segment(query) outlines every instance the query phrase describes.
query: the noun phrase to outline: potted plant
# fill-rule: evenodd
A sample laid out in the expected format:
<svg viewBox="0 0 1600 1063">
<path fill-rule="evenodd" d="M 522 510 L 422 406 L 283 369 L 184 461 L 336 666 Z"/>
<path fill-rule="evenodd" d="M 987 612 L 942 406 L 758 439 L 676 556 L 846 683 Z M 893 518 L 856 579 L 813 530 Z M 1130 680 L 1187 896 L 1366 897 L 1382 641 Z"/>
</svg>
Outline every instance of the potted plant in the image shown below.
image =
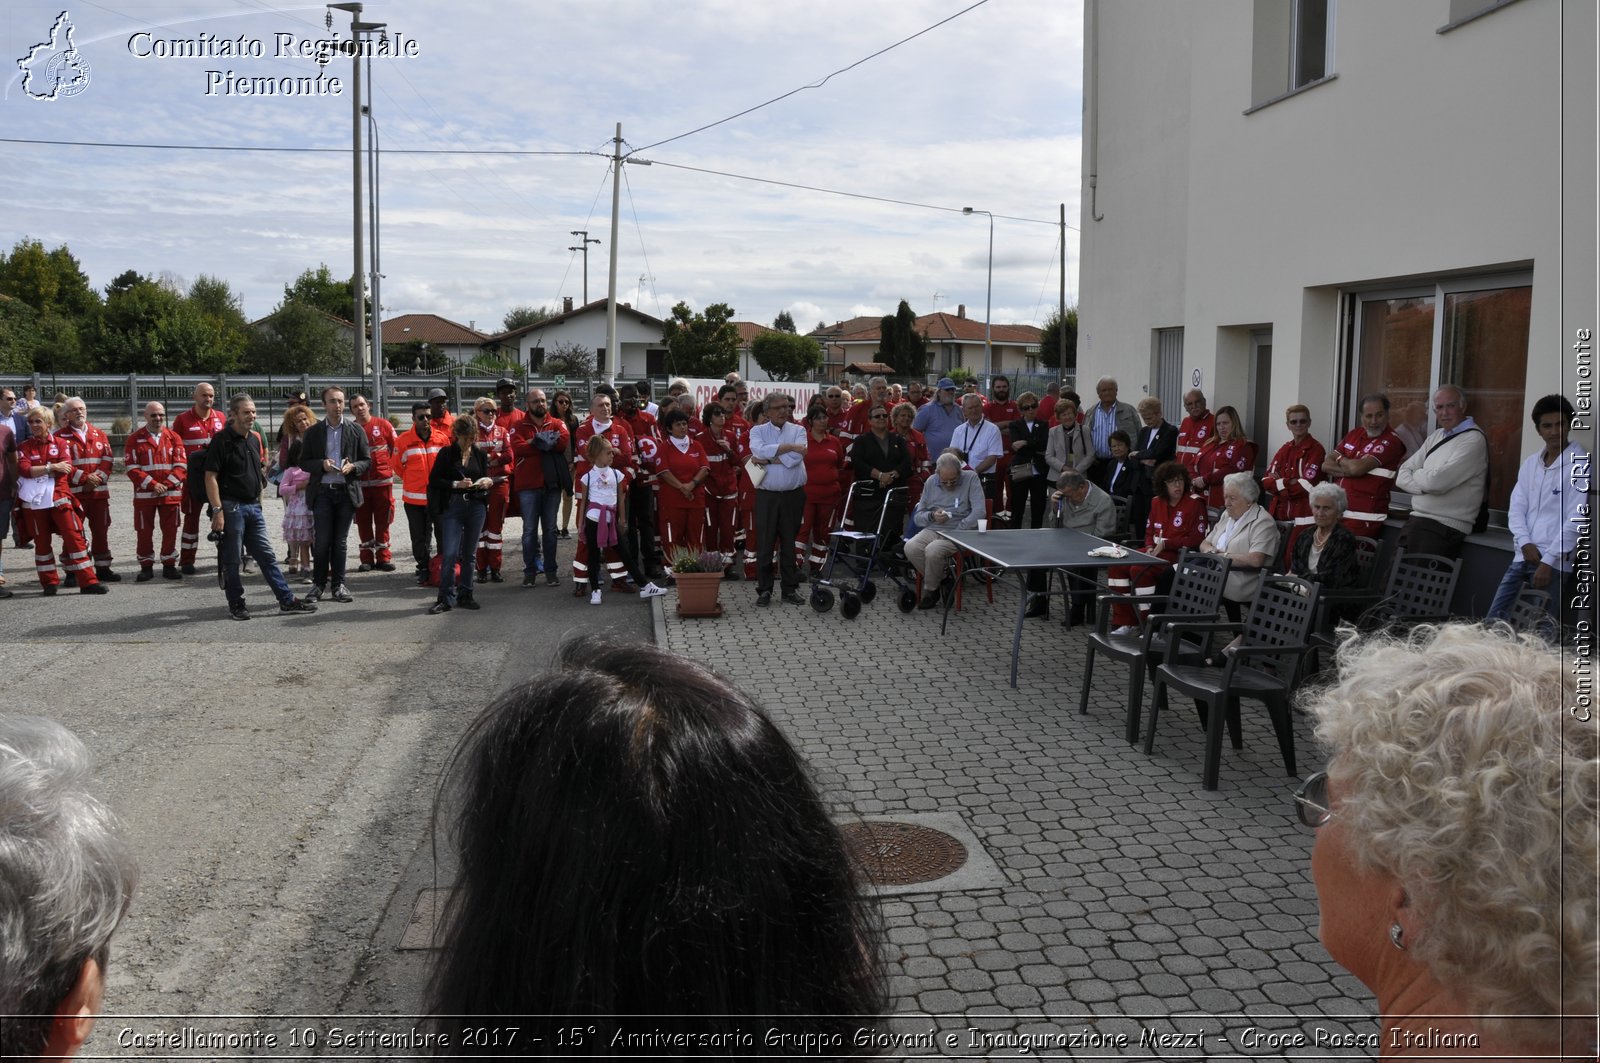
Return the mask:
<svg viewBox="0 0 1600 1063">
<path fill-rule="evenodd" d="M 707 551 L 692 551 L 680 548 L 674 551 L 670 562 L 678 595 L 677 615 L 687 618 L 713 618 L 722 616 L 723 610 L 718 600 L 722 579 L 722 563 L 719 553 Z"/>
</svg>

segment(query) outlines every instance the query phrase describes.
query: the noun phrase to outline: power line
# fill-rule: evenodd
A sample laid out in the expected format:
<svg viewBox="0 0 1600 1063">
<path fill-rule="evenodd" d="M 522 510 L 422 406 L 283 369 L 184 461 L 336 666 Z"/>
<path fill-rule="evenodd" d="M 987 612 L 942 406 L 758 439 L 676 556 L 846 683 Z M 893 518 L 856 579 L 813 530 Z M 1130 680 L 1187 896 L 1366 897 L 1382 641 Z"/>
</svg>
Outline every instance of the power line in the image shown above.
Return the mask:
<svg viewBox="0 0 1600 1063">
<path fill-rule="evenodd" d="M 820 88 L 835 76 L 849 71 L 902 45 L 932 31 L 988 2 L 988 0 L 979 0 L 969 6 L 915 33 L 829 74 L 817 81 L 802 86 L 774 98 L 718 120 L 669 138 L 646 145 L 638 150 L 645 150 L 684 138 L 734 120 L 781 101 L 808 89 Z"/>
<path fill-rule="evenodd" d="M 348 155 L 351 149 L 348 145 L 339 147 L 167 144 L 159 143 L 80 141 L 15 138 L 0 138 L 0 143 L 26 145 L 153 150 L 230 152 L 308 153 L 332 153 Z M 440 148 L 384 148 L 382 153 L 390 155 L 497 156 L 529 157 L 542 156 L 604 156 L 608 153 L 596 151 Z"/>
<path fill-rule="evenodd" d="M 652 291 L 655 302 L 658 317 L 662 317 L 659 296 L 654 284 L 654 276 L 649 263 L 648 256 L 631 188 L 631 184 L 624 168 L 623 172 L 624 186 L 628 194 L 629 203 L 641 249 L 641 254 L 644 260 L 646 275 L 652 278 Z"/>
<path fill-rule="evenodd" d="M 957 214 L 963 213 L 963 208 L 939 205 L 846 191 L 766 178 L 757 177 L 656 160 L 629 159 L 637 164 L 647 164 L 746 181 L 871 201 Z M 1059 221 L 996 214 L 996 219 L 1059 227 Z M 1073 231 L 1079 231 L 1076 227 L 1068 226 Z"/>
</svg>

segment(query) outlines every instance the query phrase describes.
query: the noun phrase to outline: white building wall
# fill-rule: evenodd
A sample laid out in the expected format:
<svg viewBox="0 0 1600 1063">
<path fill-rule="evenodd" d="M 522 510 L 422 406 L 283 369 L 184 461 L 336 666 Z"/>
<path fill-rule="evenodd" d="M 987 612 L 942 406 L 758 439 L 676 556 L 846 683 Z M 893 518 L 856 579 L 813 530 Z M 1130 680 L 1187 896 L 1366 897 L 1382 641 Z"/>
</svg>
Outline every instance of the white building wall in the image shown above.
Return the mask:
<svg viewBox="0 0 1600 1063">
<path fill-rule="evenodd" d="M 596 352 L 606 346 L 606 314 L 602 311 L 582 314 L 541 329 L 535 329 L 519 337 L 516 344 L 519 363 L 526 365 L 530 354 L 535 348 L 543 348 L 548 355 L 560 344 L 575 344 Z M 619 312 L 617 319 L 618 342 L 622 353 L 622 362 L 620 366 L 613 359 L 607 358 L 605 375 L 634 381 L 646 375 L 646 351 L 663 347 L 660 326 L 652 326 L 631 315 Z"/>
<path fill-rule="evenodd" d="M 1249 328 L 1272 327 L 1272 410 L 1300 400 L 1311 406 L 1319 437 L 1330 441 L 1349 420 L 1335 406 L 1341 360 L 1339 309 L 1341 292 L 1391 279 L 1516 267 L 1534 272 L 1527 398 L 1562 389 L 1563 350 L 1578 324 L 1592 324 L 1594 305 L 1594 63 L 1568 45 L 1567 136 L 1587 130 L 1586 148 L 1567 141 L 1567 180 L 1563 188 L 1562 41 L 1594 41 L 1595 6 L 1587 0 L 1523 0 L 1441 35 L 1435 31 L 1449 21 L 1449 0 L 1337 0 L 1333 79 L 1249 114 L 1256 1 L 1090 0 L 1089 26 L 1098 25 L 1098 159 L 1084 161 L 1080 380 L 1111 372 L 1152 348 L 1152 329 L 1185 327 L 1184 380 L 1198 370 L 1213 404 L 1247 407 Z M 1086 120 L 1097 110 L 1091 85 L 1096 39 L 1086 40 Z M 1269 453 L 1287 437 L 1280 417 L 1266 431 L 1250 425 Z M 1563 238 L 1587 245 L 1562 270 Z M 1096 222 L 1087 180 L 1098 170 Z M 1524 429 L 1523 452 L 1536 442 L 1530 427 Z"/>
</svg>

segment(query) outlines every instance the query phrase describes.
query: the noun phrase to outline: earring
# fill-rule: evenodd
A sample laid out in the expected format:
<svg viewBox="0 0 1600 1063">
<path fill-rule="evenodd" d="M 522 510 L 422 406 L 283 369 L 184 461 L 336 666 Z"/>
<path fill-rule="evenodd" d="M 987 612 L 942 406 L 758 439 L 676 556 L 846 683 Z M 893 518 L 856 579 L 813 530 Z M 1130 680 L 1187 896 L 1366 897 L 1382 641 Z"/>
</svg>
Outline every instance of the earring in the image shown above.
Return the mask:
<svg viewBox="0 0 1600 1063">
<path fill-rule="evenodd" d="M 1398 922 L 1393 922 L 1389 929 L 1389 938 L 1393 946 L 1398 950 L 1405 951 L 1406 947 L 1403 941 L 1404 930 Z"/>
</svg>

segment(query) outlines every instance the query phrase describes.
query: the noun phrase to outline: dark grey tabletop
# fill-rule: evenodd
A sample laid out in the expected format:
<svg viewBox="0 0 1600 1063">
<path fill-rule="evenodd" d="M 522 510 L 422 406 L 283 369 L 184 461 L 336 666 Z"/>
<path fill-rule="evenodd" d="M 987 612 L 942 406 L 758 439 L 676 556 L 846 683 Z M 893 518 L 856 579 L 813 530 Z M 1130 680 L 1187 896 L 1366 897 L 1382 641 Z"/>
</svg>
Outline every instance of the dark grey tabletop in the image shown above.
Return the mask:
<svg viewBox="0 0 1600 1063">
<path fill-rule="evenodd" d="M 1129 549 L 1123 558 L 1091 557 L 1090 551 L 1112 545 L 1106 540 L 1078 530 L 1041 528 L 976 531 L 941 531 L 942 535 L 966 550 L 997 566 L 1012 569 L 1055 568 L 1096 568 L 1114 565 L 1142 565 L 1159 563 L 1159 558 Z"/>
</svg>

